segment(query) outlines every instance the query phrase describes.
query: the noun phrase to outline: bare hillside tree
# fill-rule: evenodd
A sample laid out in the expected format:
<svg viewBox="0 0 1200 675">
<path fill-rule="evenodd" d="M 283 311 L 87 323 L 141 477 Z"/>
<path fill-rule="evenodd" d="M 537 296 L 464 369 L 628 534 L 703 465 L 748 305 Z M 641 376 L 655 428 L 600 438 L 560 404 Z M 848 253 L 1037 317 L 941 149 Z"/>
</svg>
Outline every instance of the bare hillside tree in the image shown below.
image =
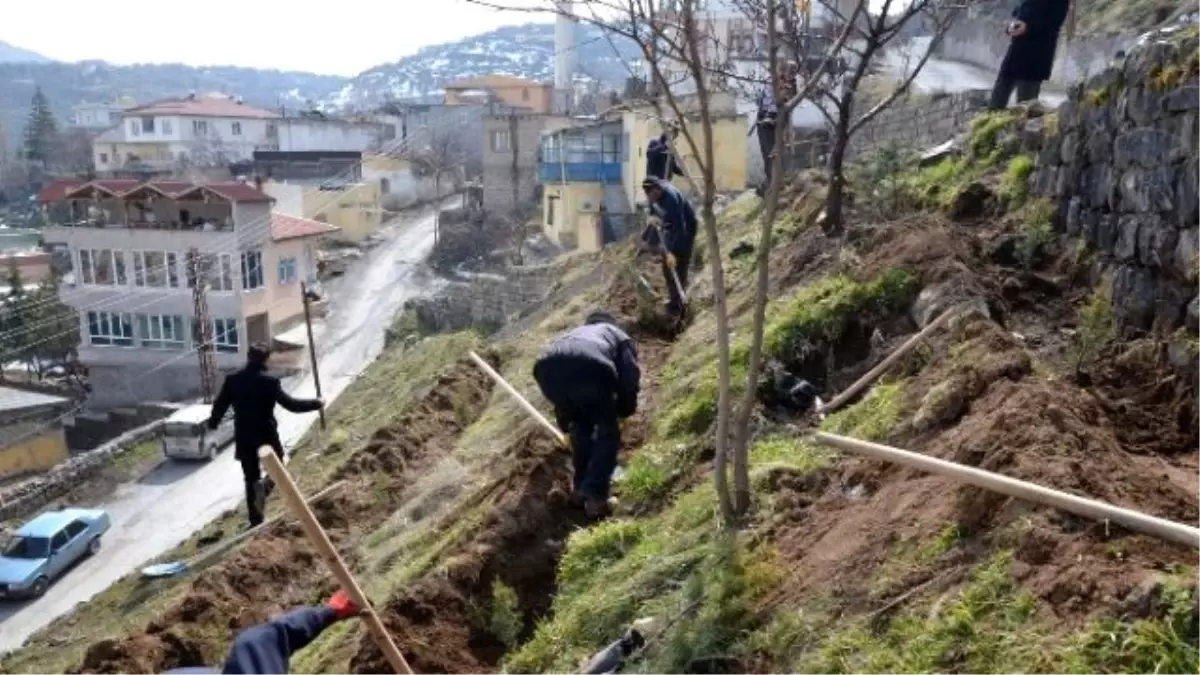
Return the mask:
<svg viewBox="0 0 1200 675">
<path fill-rule="evenodd" d="M 463 170 L 465 162 L 465 151 L 460 134 L 448 125 L 430 125 L 421 130 L 418 137 L 410 140 L 405 154 L 413 164 L 415 174 L 419 178 L 433 178 L 435 200 L 441 198 L 443 184 L 450 184 L 456 189 L 464 179 Z M 437 221 L 440 210 L 435 210 L 435 243 L 438 239 L 440 227 Z"/>
</svg>

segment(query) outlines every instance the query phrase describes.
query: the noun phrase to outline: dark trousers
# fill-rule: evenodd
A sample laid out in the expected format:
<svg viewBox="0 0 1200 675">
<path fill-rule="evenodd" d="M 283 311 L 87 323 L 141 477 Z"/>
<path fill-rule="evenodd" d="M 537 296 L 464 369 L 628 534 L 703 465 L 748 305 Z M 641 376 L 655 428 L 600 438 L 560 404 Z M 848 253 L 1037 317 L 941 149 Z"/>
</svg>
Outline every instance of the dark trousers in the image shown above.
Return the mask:
<svg viewBox="0 0 1200 675">
<path fill-rule="evenodd" d="M 668 291 L 668 309 L 674 313 L 681 313 L 684 306 L 684 299 L 679 290 L 686 292 L 688 285 L 689 271 L 691 263 L 692 246 L 690 245 L 672 252 L 675 257 L 676 263 L 673 276 L 671 268 L 667 266 L 665 259 L 662 263 L 662 270 Z M 676 276 L 679 283 L 677 288 L 675 281 Z"/>
<path fill-rule="evenodd" d="M 1033 80 L 1014 79 L 1000 74 L 997 78 L 990 96 L 989 108 L 993 110 L 1001 110 L 1006 109 L 1014 91 L 1016 92 L 1016 104 L 1038 99 L 1040 92 L 1041 82 Z"/>
<path fill-rule="evenodd" d="M 597 374 L 590 372 L 585 364 L 561 367 L 538 378 L 538 384 L 546 398 L 554 405 L 556 418 L 566 423 L 573 450 L 573 489 L 587 499 L 606 500 L 609 495 L 612 475 L 617 465 L 620 442 L 616 397 L 611 384 L 597 379 Z"/>
<path fill-rule="evenodd" d="M 764 192 L 770 184 L 772 178 L 773 164 L 773 156 L 775 144 L 776 132 L 776 128 L 775 124 L 761 123 L 757 125 L 757 134 L 764 165 L 764 173 L 766 181 L 764 184 Z"/>
<path fill-rule="evenodd" d="M 276 438 L 258 444 L 238 443 L 236 451 L 243 473 L 248 516 L 248 520 L 251 527 L 257 526 L 263 522 L 262 501 L 259 497 L 259 491 L 263 490 L 263 499 L 271 487 L 269 481 L 264 481 L 258 450 L 263 444 L 270 445 L 282 462 L 284 456 L 284 452 L 280 439 Z"/>
</svg>

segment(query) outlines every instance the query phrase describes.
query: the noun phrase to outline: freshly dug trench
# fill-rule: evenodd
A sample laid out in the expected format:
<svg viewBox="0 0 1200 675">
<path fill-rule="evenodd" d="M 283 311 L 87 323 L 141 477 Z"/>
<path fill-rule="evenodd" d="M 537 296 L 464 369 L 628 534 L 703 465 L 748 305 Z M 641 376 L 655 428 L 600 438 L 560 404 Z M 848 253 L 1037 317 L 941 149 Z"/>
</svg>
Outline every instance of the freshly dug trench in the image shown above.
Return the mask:
<svg viewBox="0 0 1200 675">
<path fill-rule="evenodd" d="M 139 633 L 119 639 L 101 641 L 89 647 L 78 673 L 160 672 L 171 668 L 220 664 L 236 632 L 298 605 L 318 602 L 335 586 L 295 522 L 282 521 L 256 537 L 218 565 L 198 575 L 181 601 Z M 378 430 L 364 449 L 354 454 L 335 476 L 351 484 L 314 506 L 316 515 L 349 565 L 354 567 L 356 547 L 362 536 L 382 523 L 407 499 L 407 488 L 424 470 L 452 448 L 456 436 L 485 409 L 491 392 L 491 382 L 471 362 L 460 362 L 437 379 L 431 391 L 394 424 Z"/>
<path fill-rule="evenodd" d="M 533 430 L 512 447 L 512 471 L 492 511 L 476 533 L 457 547 L 443 566 L 427 574 L 391 598 L 381 610 L 383 620 L 416 673 L 495 672 L 508 647 L 489 627 L 493 611 L 493 585 L 498 581 L 515 591 L 522 624 L 519 639 L 528 639 L 537 620 L 549 612 L 556 587 L 556 568 L 570 531 L 587 524 L 582 513 L 565 502 L 571 487 L 571 458 L 540 430 Z M 377 646 L 364 638 L 349 665 L 350 673 L 384 673 L 388 666 Z"/>
</svg>

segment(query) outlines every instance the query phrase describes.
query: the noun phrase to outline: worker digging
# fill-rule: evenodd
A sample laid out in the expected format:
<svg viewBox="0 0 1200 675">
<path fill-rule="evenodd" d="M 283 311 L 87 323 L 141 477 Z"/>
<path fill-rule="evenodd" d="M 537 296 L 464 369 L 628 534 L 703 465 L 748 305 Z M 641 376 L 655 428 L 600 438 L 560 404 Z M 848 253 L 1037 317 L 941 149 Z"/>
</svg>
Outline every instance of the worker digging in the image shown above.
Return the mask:
<svg viewBox="0 0 1200 675">
<path fill-rule="evenodd" d="M 558 337 L 548 345 L 533 367 L 533 375 L 544 396 L 553 405 L 556 424 L 563 432 L 568 433 L 573 454 L 574 488 L 571 500 L 574 505 L 582 505 L 590 519 L 603 517 L 611 511 L 609 491 L 620 448 L 619 418 L 627 418 L 636 412 L 641 376 L 635 343 L 629 335 L 617 326 L 613 315 L 603 311 L 594 311 L 588 315 L 584 324 Z"/>
<path fill-rule="evenodd" d="M 277 404 L 294 413 L 320 411 L 324 404 L 320 399 L 296 399 L 285 392 L 279 379 L 266 373 L 271 353 L 269 347 L 260 344 L 250 346 L 247 355 L 247 364 L 243 369 L 226 377 L 214 402 L 208 428 L 215 431 L 231 406 L 234 413 L 235 458 L 240 462 L 244 478 L 248 517 L 248 527 L 252 528 L 262 523 L 265 500 L 273 486 L 271 482 L 263 479 L 258 450 L 261 446 L 270 446 L 282 461 L 285 455 L 273 409 Z"/>
<path fill-rule="evenodd" d="M 665 180 L 648 177 L 643 181 L 642 186 L 650 205 L 653 215 L 641 239 L 646 249 L 657 253 L 661 256 L 663 273 L 669 296 L 667 307 L 668 314 L 677 322 L 683 321 L 686 305 L 686 291 L 697 228 L 696 214 L 691 204 L 680 190 Z"/>
</svg>

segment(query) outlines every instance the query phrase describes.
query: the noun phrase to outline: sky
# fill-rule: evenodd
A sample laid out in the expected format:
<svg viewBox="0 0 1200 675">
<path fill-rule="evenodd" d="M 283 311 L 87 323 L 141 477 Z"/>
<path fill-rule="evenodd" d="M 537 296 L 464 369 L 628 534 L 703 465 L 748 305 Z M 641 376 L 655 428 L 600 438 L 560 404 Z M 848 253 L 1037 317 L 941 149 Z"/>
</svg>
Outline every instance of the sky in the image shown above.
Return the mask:
<svg viewBox="0 0 1200 675">
<path fill-rule="evenodd" d="M 509 24 L 552 20 L 539 15 L 496 11 L 461 0 L 353 0 L 298 2 L 291 0 L 205 0 L 194 3 L 152 3 L 115 0 L 98 5 L 92 0 L 54 0 L 50 2 L 3 0 L 0 40 L 63 61 L 100 59 L 118 64 L 180 62 L 190 65 L 232 65 L 268 69 L 294 70 L 349 76 L 411 54 L 424 46 L 453 41 Z M 537 0 L 497 0 L 508 6 L 544 6 Z"/>
</svg>

